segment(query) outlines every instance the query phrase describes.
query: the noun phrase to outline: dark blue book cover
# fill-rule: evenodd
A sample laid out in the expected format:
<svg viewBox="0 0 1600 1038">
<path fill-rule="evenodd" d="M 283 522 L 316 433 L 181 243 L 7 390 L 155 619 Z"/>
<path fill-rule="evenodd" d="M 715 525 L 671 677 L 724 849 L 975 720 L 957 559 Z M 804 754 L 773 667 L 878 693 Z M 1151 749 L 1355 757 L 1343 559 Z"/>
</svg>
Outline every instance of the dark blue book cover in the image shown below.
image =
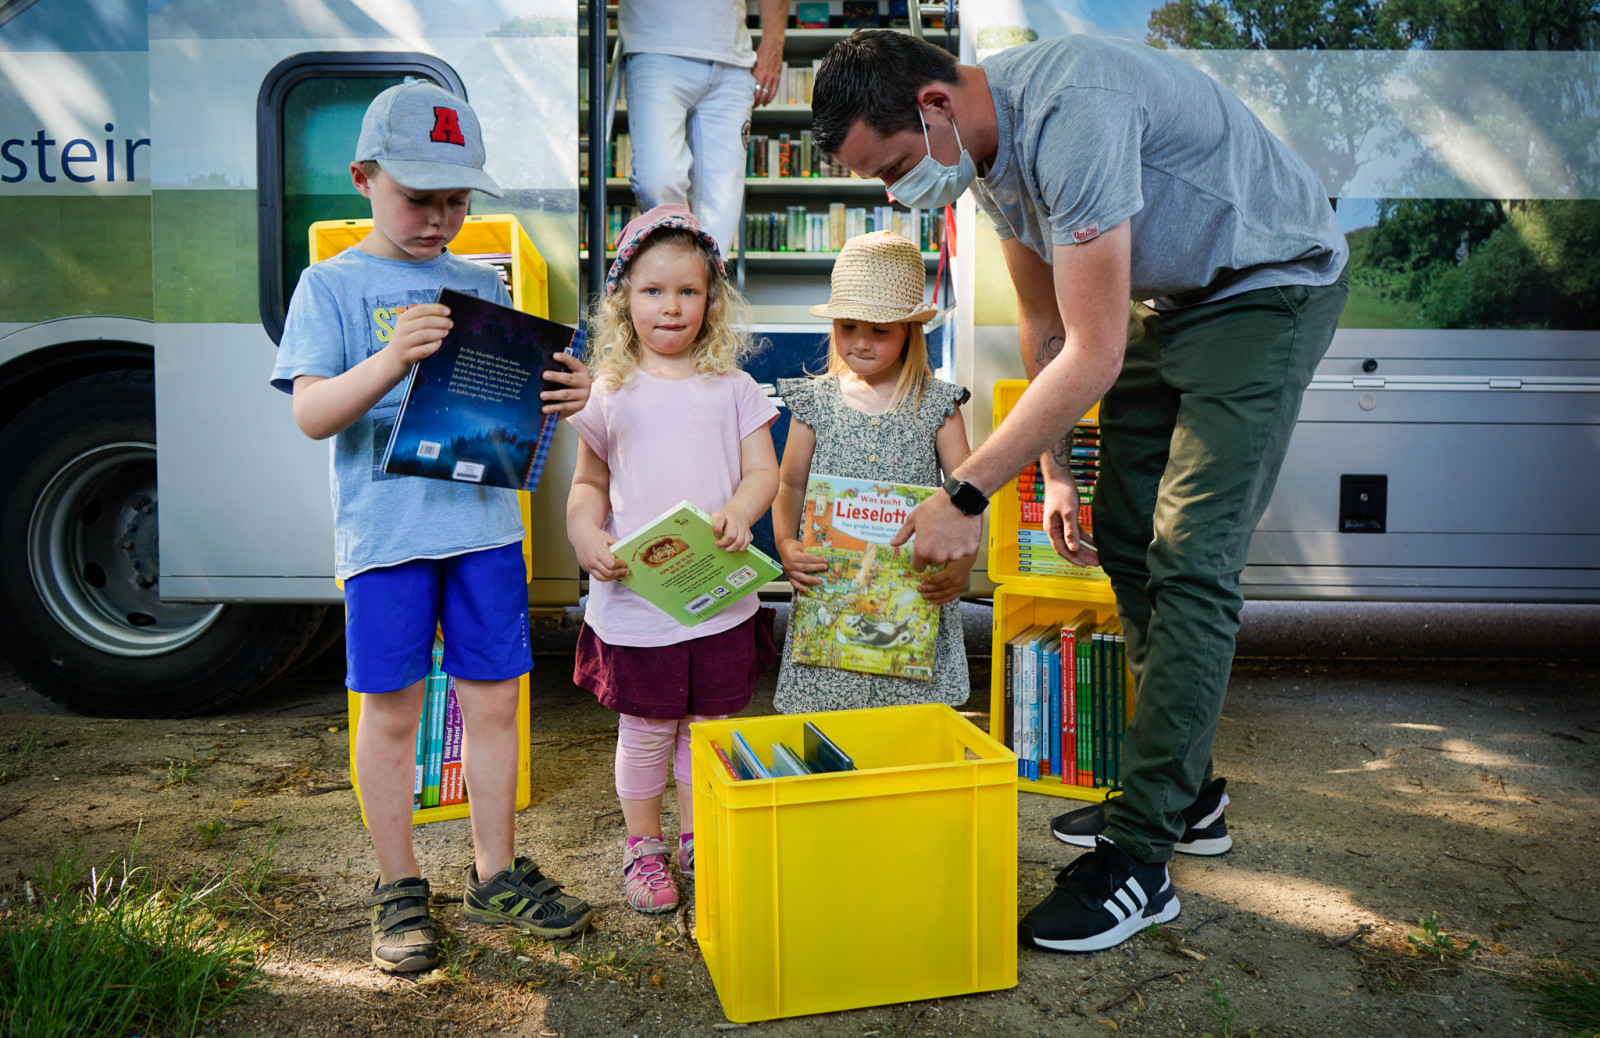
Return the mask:
<svg viewBox="0 0 1600 1038">
<path fill-rule="evenodd" d="M 574 331 L 564 325 L 452 290 L 441 288 L 437 301 L 449 307 L 453 327 L 437 351 L 415 365 L 383 459 L 384 472 L 536 491 L 559 415 L 542 413 L 541 391 L 564 388 L 543 378 L 548 371 L 565 370 L 552 354 L 571 349 Z"/>
</svg>

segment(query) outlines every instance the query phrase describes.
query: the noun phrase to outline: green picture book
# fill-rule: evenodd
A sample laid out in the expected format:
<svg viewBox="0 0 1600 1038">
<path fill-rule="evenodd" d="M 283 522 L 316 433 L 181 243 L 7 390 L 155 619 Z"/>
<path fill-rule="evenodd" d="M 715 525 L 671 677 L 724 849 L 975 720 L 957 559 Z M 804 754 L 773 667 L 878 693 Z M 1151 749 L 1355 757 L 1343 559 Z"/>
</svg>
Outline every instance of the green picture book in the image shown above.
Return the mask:
<svg viewBox="0 0 1600 1038">
<path fill-rule="evenodd" d="M 812 474 L 808 482 L 800 535 L 803 550 L 827 561 L 821 585 L 796 598 L 789 635 L 794 640 L 793 659 L 798 663 L 921 680 L 931 680 L 940 611 L 917 591 L 923 576 L 911 568 L 912 543 L 895 548 L 888 544 L 912 509 L 936 489 Z"/>
<path fill-rule="evenodd" d="M 717 547 L 710 515 L 684 500 L 639 530 L 611 545 L 612 555 L 628 566 L 630 573 L 621 583 L 687 627 L 698 625 L 782 574 L 782 569 L 772 559 L 753 546 L 734 553 Z"/>
</svg>

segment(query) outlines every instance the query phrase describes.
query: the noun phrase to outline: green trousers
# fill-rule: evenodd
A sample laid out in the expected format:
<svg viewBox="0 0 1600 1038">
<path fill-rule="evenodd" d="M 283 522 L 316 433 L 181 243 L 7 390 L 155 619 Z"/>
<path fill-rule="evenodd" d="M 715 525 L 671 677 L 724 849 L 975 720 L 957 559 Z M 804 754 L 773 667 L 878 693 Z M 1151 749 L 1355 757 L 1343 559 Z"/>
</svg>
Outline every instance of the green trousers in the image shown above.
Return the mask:
<svg viewBox="0 0 1600 1038">
<path fill-rule="evenodd" d="M 1094 540 L 1114 590 L 1136 688 L 1136 710 L 1123 744 L 1122 794 L 1107 803 L 1107 836 L 1140 861 L 1166 862 L 1185 826 L 1181 814 L 1211 780 L 1211 750 L 1230 674 L 1242 600 L 1240 581 L 1254 527 L 1266 508 L 1282 464 L 1306 386 L 1329 345 L 1348 292 L 1344 276 L 1328 287 L 1288 286 L 1262 289 L 1183 310 L 1160 312 L 1135 304 L 1122 372 L 1101 404 L 1102 464 L 1093 502 Z"/>
</svg>

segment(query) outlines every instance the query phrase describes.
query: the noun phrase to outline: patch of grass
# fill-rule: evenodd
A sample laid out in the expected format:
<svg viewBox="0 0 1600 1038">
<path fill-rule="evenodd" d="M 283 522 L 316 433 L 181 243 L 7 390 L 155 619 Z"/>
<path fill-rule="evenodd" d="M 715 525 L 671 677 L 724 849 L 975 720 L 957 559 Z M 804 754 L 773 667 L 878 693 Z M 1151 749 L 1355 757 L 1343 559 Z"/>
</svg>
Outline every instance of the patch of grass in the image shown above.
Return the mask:
<svg viewBox="0 0 1600 1038">
<path fill-rule="evenodd" d="M 1600 1038 L 1600 960 L 1567 959 L 1553 958 L 1537 963 L 1526 985 L 1539 999 L 1535 1012 L 1581 1038 Z"/>
<path fill-rule="evenodd" d="M 1214 979 L 1209 995 L 1211 1003 L 1204 1007 L 1206 1014 L 1217 1022 L 1219 1030 L 1215 1038 L 1232 1038 L 1233 1034 L 1232 1024 L 1237 1014 L 1233 1008 L 1225 987 L 1220 979 Z M 1213 1038 L 1210 1032 L 1206 1032 L 1201 1038 Z"/>
<path fill-rule="evenodd" d="M 203 848 L 210 848 L 219 837 L 229 829 L 228 823 L 220 819 L 213 819 L 205 822 L 197 823 L 194 827 Z"/>
<path fill-rule="evenodd" d="M 1439 963 L 1469 961 L 1480 948 L 1480 942 L 1475 939 L 1468 941 L 1458 936 L 1444 932 L 1439 925 L 1437 912 L 1431 912 L 1419 921 L 1419 928 L 1406 936 L 1407 943 L 1421 956 L 1434 958 Z"/>
<path fill-rule="evenodd" d="M 257 964 L 261 936 L 250 928 L 228 923 L 214 913 L 225 880 L 176 888 L 160 881 L 147 867 L 135 866 L 131 853 L 106 872 L 85 865 L 77 849 L 60 854 L 40 875 L 37 895 L 0 914 L 0 1033 L 21 1038 L 72 1035 L 76 1038 L 119 1038 L 144 1032 L 193 1037 L 212 1019 L 249 995 L 258 983 Z"/>
<path fill-rule="evenodd" d="M 25 758 L 34 746 L 37 736 L 37 732 L 29 732 L 22 744 L 11 756 L 9 761 L 0 765 L 0 785 L 29 774 L 22 765 Z"/>
<path fill-rule="evenodd" d="M 580 937 L 577 946 L 568 950 L 577 961 L 578 967 L 577 972 L 589 974 L 594 980 L 607 979 L 628 980 L 642 965 L 637 961 L 645 949 L 641 947 L 634 950 L 632 954 L 625 957 L 622 951 L 614 948 L 603 951 L 587 951 L 585 944 L 586 935 Z"/>
<path fill-rule="evenodd" d="M 167 777 L 156 786 L 156 791 L 187 784 L 192 774 L 215 763 L 218 756 L 214 751 L 211 756 L 201 759 L 181 760 L 177 758 L 167 758 Z"/>
</svg>

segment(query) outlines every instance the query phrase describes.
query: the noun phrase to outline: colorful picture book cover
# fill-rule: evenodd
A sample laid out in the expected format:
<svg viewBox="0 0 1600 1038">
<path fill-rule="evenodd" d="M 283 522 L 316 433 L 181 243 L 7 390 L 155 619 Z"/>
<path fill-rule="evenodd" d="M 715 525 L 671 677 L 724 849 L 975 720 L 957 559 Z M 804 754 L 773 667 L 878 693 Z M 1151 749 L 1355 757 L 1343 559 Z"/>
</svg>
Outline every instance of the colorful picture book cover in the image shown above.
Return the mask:
<svg viewBox="0 0 1600 1038">
<path fill-rule="evenodd" d="M 822 557 L 827 563 L 821 585 L 796 598 L 789 635 L 794 641 L 793 659 L 799 663 L 920 680 L 931 680 L 940 608 L 927 602 L 917 590 L 923 576 L 911 568 L 912 544 L 894 548 L 888 544 L 914 507 L 936 489 L 813 474 L 809 477 L 800 538 L 805 552 Z"/>
<path fill-rule="evenodd" d="M 563 387 L 543 381 L 546 371 L 565 370 L 551 355 L 571 348 L 573 329 L 518 310 L 447 289 L 441 289 L 437 301 L 449 307 L 453 327 L 436 352 L 416 364 L 386 449 L 382 467 L 385 472 L 533 491 L 537 488 L 559 415 L 542 413 L 541 391 Z"/>
<path fill-rule="evenodd" d="M 610 545 L 613 556 L 627 565 L 631 573 L 621 583 L 687 627 L 698 625 L 782 574 L 782 568 L 754 546 L 733 553 L 717 547 L 710 515 L 685 500 L 634 533 Z"/>
</svg>

